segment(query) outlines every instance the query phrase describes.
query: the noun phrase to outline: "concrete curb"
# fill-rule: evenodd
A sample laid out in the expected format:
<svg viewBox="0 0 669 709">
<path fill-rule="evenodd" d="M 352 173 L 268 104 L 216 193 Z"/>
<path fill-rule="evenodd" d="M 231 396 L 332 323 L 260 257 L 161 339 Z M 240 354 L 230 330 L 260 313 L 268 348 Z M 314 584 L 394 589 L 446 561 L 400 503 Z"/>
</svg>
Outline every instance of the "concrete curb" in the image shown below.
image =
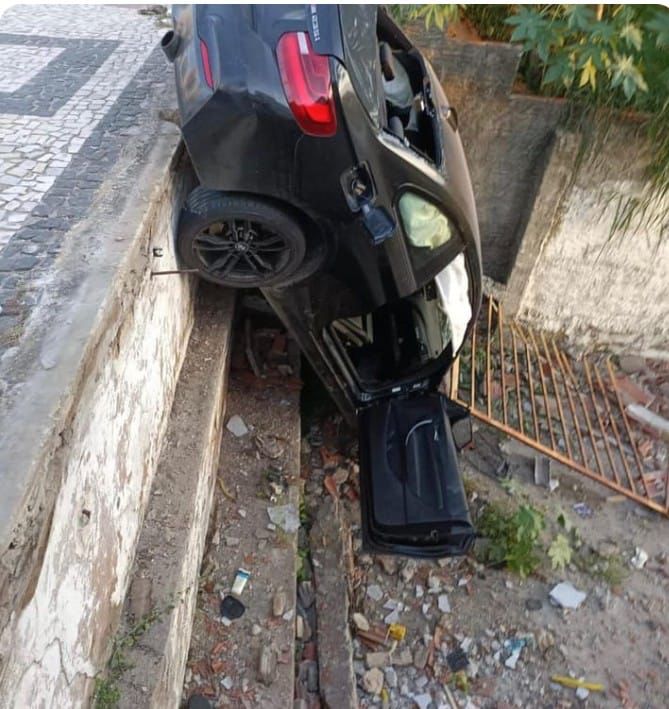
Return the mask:
<svg viewBox="0 0 669 709">
<path fill-rule="evenodd" d="M 106 662 L 110 637 L 114 634 L 127 588 L 136 544 L 192 322 L 194 283 L 189 277 L 151 278 L 156 248 L 165 254 L 158 267 L 173 268 L 172 228 L 175 212 L 192 180 L 179 162 L 178 133 L 173 125 L 156 122 L 150 157 L 137 161 L 130 144 L 109 180 L 100 189 L 86 219 L 67 235 L 55 274 L 42 284 L 46 296 L 27 324 L 20 345 L 1 359 L 0 377 L 7 382 L 0 412 L 0 641 L 0 694 L 19 706 L 80 706 L 92 692 L 95 675 Z"/>
<path fill-rule="evenodd" d="M 328 497 L 319 508 L 315 522 L 310 532 L 310 544 L 314 565 L 316 590 L 319 679 L 321 695 L 324 706 L 334 709 L 346 707 L 352 709 L 358 706 L 355 676 L 353 669 L 352 640 L 349 628 L 349 602 L 347 582 L 346 541 L 350 534 L 345 518 L 338 506 Z"/>
<path fill-rule="evenodd" d="M 203 283 L 198 297 L 192 334 L 177 386 L 173 405 L 144 523 L 138 544 L 129 596 L 126 601 L 124 615 L 125 633 L 148 618 L 156 618 L 124 655 L 124 659 L 131 667 L 118 682 L 121 698 L 119 707 L 177 707 L 180 701 L 198 588 L 198 577 L 209 520 L 218 463 L 224 412 L 234 299 L 234 293 Z"/>
</svg>

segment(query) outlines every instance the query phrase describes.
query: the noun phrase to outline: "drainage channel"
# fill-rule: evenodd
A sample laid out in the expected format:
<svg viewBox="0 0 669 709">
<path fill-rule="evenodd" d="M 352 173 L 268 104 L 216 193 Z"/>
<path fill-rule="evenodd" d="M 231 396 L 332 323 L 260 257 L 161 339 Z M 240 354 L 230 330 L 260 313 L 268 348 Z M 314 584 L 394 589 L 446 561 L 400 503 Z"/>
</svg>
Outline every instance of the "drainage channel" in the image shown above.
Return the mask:
<svg viewBox="0 0 669 709">
<path fill-rule="evenodd" d="M 666 449 L 656 425 L 667 422 L 657 412 L 659 398 L 624 374 L 612 357 L 598 352 L 587 353 L 577 359 L 570 356 L 557 338 L 505 318 L 501 304 L 491 297 L 486 297 L 478 321 L 451 371 L 450 396 L 468 407 L 475 417 L 532 447 L 540 453 L 568 466 L 582 474 L 660 513 L 669 514 L 669 487 Z M 666 377 L 666 366 L 658 362 L 657 378 Z M 653 370 L 647 365 L 644 370 L 653 376 Z"/>
<path fill-rule="evenodd" d="M 300 470 L 300 403 L 299 352 L 260 297 L 246 295 L 239 303 L 230 369 L 225 422 L 212 513 L 200 575 L 197 603 L 183 691 L 183 702 L 190 707 L 293 707 L 296 616 Z"/>
</svg>

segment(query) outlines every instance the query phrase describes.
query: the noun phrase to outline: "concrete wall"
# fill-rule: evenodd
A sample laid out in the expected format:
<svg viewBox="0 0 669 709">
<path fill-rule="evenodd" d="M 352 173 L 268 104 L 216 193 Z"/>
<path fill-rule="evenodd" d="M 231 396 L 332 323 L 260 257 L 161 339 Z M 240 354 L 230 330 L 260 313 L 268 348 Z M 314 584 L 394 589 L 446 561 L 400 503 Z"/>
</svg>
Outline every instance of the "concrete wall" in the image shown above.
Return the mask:
<svg viewBox="0 0 669 709">
<path fill-rule="evenodd" d="M 574 135 L 559 133 L 553 153 L 539 189 L 535 213 L 525 235 L 525 242 L 509 286 L 509 298 L 517 302 L 517 314 L 524 320 L 553 331 L 563 331 L 571 341 L 585 347 L 604 342 L 614 348 L 658 354 L 669 347 L 669 199 L 653 205 L 643 219 L 636 217 L 622 234 L 611 232 L 617 211 L 628 198 L 643 198 L 650 188 L 643 169 L 649 159 L 649 147 L 632 125 L 613 124 L 602 141 L 594 146 L 575 172 L 580 140 Z"/>
<path fill-rule="evenodd" d="M 645 171 L 652 150 L 638 126 L 610 120 L 597 127 L 588 151 L 582 149 L 581 137 L 565 130 L 566 105 L 563 101 L 531 96 L 515 83 L 520 53 L 519 47 L 498 43 L 471 43 L 445 38 L 441 32 L 414 25 L 408 33 L 428 55 L 444 85 L 446 93 L 458 111 L 460 130 L 471 170 L 481 230 L 484 272 L 495 295 L 502 299 L 507 311 L 536 325 L 567 334 L 576 345 L 589 346 L 594 342 L 637 351 L 666 349 L 669 342 L 669 217 L 668 202 L 650 207 L 645 224 L 635 221 L 622 233 L 610 234 L 620 201 L 646 194 L 649 186 Z"/>
<path fill-rule="evenodd" d="M 96 674 L 105 664 L 126 592 L 139 533 L 184 352 L 192 324 L 194 284 L 183 276 L 151 277 L 151 268 L 175 268 L 171 245 L 173 214 L 188 181 L 173 159 L 178 135 L 170 125 L 158 136 L 148 165 L 117 172 L 117 183 L 102 191 L 97 211 L 70 236 L 55 289 L 70 293 L 58 312 L 28 326 L 25 357 L 42 352 L 21 384 L 21 394 L 2 418 L 3 436 L 0 464 L 7 492 L 2 521 L 3 549 L 0 591 L 0 695 L 17 707 L 80 707 L 90 694 Z M 82 268 L 81 255 L 92 242 L 98 247 Z M 153 257 L 154 248 L 162 248 L 165 255 L 160 260 Z"/>
</svg>

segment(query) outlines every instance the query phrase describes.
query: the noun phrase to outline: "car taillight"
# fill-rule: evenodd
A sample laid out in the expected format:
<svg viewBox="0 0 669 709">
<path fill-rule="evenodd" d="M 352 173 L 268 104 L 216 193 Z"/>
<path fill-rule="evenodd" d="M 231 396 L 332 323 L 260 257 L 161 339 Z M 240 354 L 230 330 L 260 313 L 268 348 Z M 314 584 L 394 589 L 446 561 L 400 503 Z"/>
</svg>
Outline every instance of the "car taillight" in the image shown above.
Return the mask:
<svg viewBox="0 0 669 709">
<path fill-rule="evenodd" d="M 212 90 L 214 88 L 211 67 L 210 63 L 209 56 L 208 48 L 204 40 L 200 39 L 200 50 L 205 81 Z"/>
<path fill-rule="evenodd" d="M 337 125 L 330 70 L 328 57 L 315 53 L 308 34 L 304 32 L 282 34 L 277 46 L 277 57 L 282 82 L 288 103 L 297 122 L 304 133 L 315 136 L 327 137 L 335 134 Z"/>
</svg>

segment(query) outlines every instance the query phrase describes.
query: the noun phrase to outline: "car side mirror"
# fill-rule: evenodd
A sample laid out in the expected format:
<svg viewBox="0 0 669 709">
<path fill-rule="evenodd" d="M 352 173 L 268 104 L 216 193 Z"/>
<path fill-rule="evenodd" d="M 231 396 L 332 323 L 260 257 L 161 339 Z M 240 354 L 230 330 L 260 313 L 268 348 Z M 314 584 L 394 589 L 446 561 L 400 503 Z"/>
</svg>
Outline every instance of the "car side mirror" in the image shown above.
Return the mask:
<svg viewBox="0 0 669 709">
<path fill-rule="evenodd" d="M 361 208 L 364 224 L 371 237 L 374 244 L 377 245 L 391 237 L 395 229 L 395 223 L 385 209 L 381 207 L 373 207 L 367 202 L 363 202 Z"/>
</svg>

